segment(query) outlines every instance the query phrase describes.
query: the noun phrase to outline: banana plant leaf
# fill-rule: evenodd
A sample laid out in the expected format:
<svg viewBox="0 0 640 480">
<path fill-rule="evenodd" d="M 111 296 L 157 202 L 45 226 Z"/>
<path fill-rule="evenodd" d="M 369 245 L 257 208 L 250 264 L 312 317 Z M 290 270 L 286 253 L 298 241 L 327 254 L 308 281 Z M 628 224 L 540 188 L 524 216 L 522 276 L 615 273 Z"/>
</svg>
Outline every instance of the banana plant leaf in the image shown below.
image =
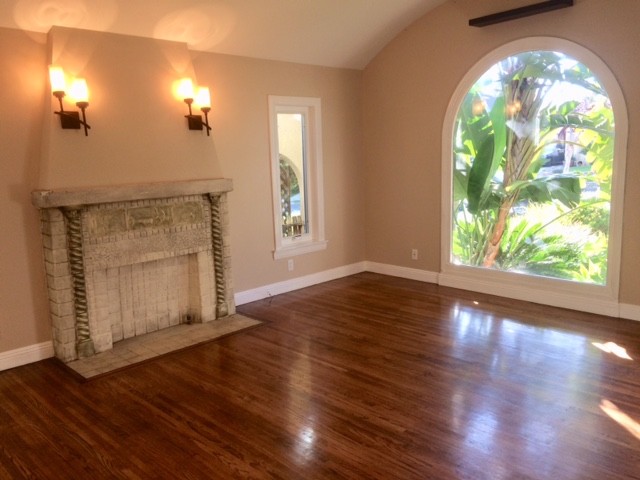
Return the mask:
<svg viewBox="0 0 640 480">
<path fill-rule="evenodd" d="M 579 178 L 568 175 L 555 175 L 545 177 L 515 182 L 509 187 L 509 191 L 519 190 L 519 198 L 523 200 L 529 200 L 536 203 L 543 203 L 555 200 L 559 201 L 566 206 L 570 208 L 574 208 L 579 205 L 581 196 L 581 187 Z"/>
<path fill-rule="evenodd" d="M 489 114 L 492 130 L 485 130 L 485 135 L 480 144 L 469 173 L 467 188 L 468 210 L 474 214 L 485 208 L 487 202 L 493 193 L 489 187 L 491 181 L 502 163 L 506 144 L 505 102 L 503 97 L 499 97 L 495 102 Z"/>
</svg>

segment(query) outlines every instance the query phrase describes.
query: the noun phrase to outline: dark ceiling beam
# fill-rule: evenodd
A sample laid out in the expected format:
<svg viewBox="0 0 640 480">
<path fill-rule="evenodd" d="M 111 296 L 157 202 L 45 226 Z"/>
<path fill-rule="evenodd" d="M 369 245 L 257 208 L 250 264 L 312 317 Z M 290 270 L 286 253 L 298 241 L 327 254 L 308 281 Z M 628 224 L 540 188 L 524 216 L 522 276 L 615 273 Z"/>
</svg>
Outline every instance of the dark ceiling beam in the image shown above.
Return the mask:
<svg viewBox="0 0 640 480">
<path fill-rule="evenodd" d="M 575 0 L 548 0 L 546 1 L 506 11 L 472 19 L 469 20 L 469 26 L 482 27 L 513 20 L 572 6 Z"/>
</svg>

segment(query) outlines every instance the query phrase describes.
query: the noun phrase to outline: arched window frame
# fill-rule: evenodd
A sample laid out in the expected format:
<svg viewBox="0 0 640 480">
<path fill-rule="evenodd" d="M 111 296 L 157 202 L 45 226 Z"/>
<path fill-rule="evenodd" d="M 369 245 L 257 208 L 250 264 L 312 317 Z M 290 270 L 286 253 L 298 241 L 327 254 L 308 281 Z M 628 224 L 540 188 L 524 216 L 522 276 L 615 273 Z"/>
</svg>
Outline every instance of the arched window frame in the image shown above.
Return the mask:
<svg viewBox="0 0 640 480">
<path fill-rule="evenodd" d="M 540 303 L 615 316 L 619 314 L 618 298 L 620 274 L 624 188 L 628 129 L 628 117 L 625 99 L 616 78 L 603 60 L 586 48 L 568 40 L 552 37 L 530 37 L 514 41 L 497 48 L 478 61 L 467 73 L 459 83 L 448 105 L 443 127 L 442 144 L 442 186 L 441 271 L 438 282 L 443 285 Z M 614 167 L 613 175 L 608 254 L 607 283 L 603 286 L 577 283 L 569 281 L 452 264 L 451 260 L 452 216 L 453 136 L 455 132 L 455 119 L 464 98 L 475 82 L 492 66 L 507 57 L 530 51 L 557 51 L 569 55 L 584 64 L 595 74 L 611 100 L 615 121 Z"/>
</svg>

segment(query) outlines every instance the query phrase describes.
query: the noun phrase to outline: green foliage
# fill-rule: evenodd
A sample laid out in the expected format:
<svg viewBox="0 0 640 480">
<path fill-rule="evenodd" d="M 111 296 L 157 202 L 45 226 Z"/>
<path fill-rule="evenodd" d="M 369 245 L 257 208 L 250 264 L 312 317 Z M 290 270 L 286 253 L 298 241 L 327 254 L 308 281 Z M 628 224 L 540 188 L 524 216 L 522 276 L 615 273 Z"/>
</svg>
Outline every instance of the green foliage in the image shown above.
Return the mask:
<svg viewBox="0 0 640 480">
<path fill-rule="evenodd" d="M 490 204 L 489 200 L 494 196 L 490 186 L 493 178 L 500 166 L 502 161 L 506 144 L 506 126 L 504 112 L 505 107 L 503 98 L 498 98 L 495 103 L 489 115 L 487 125 L 481 132 L 484 136 L 478 135 L 478 140 L 481 142 L 477 151 L 469 173 L 467 189 L 468 208 L 471 213 L 476 213 L 480 210 L 486 209 Z"/>
<path fill-rule="evenodd" d="M 521 197 L 524 197 L 531 201 L 536 203 L 551 202 L 556 200 L 569 207 L 576 207 L 580 202 L 581 191 L 580 180 L 574 175 L 550 175 L 550 176 L 515 182 L 509 187 L 512 189 L 519 189 L 521 193 Z"/>
<path fill-rule="evenodd" d="M 591 241 L 585 245 L 581 252 L 582 256 L 582 260 L 579 270 L 573 273 L 573 280 L 587 283 L 606 284 L 607 264 L 608 240 L 606 236 L 602 234 L 597 234 L 591 237 Z"/>
<path fill-rule="evenodd" d="M 523 53 L 501 61 L 476 83 L 465 98 L 459 111 L 454 145 L 453 200 L 453 257 L 465 265 L 484 266 L 598 283 L 604 283 L 606 275 L 608 212 L 612 173 L 614 118 L 603 89 L 585 66 L 556 52 L 539 51 Z M 570 150 L 586 152 L 587 166 L 580 169 L 564 167 L 562 173 L 543 171 L 546 152 L 558 145 Z M 563 208 L 541 222 L 533 222 L 524 217 L 514 217 L 513 205 L 525 210 L 530 204 L 555 205 Z M 577 99 L 569 96 L 561 101 L 548 99 L 546 95 L 558 84 L 578 86 L 593 94 Z M 559 232 L 548 232 L 547 226 L 561 219 L 564 227 L 585 226 L 586 236 L 578 243 Z M 586 207 L 593 201 L 581 198 L 586 183 L 595 185 L 600 207 Z M 589 257 L 583 255 L 588 249 Z"/>
<path fill-rule="evenodd" d="M 502 239 L 502 248 L 496 263 L 501 270 L 519 271 L 534 275 L 549 276 L 558 278 L 571 279 L 575 271 L 581 267 L 580 246 L 567 240 L 560 234 L 544 234 L 542 223 L 532 222 L 525 218 L 521 218 L 511 222 Z"/>
<path fill-rule="evenodd" d="M 502 238 L 501 250 L 496 260 L 496 268 L 509 271 L 603 285 L 606 279 L 607 236 L 601 232 L 589 233 L 591 227 L 580 224 L 576 226 L 570 219 L 573 213 L 584 209 L 568 210 L 565 215 L 557 215 L 552 222 L 544 224 L 536 218 L 547 215 L 540 211 L 534 212 L 534 220 L 521 216 L 512 218 Z M 470 217 L 459 222 L 454 231 L 454 257 L 464 265 L 478 266 L 482 265 L 482 256 L 476 253 L 483 250 L 476 247 L 486 241 L 486 226 L 488 222 Z M 571 230 L 574 235 L 567 235 L 567 229 Z"/>
<path fill-rule="evenodd" d="M 489 227 L 492 225 L 491 212 L 486 212 L 475 215 L 469 215 L 463 207 L 458 210 L 459 215 L 454 218 L 455 226 L 453 230 L 453 236 L 452 253 L 454 258 L 466 265 L 477 266 L 481 267 L 485 248 L 490 232 Z"/>
<path fill-rule="evenodd" d="M 610 219 L 610 206 L 608 202 L 594 202 L 596 203 L 585 204 L 583 208 L 578 208 L 571 211 L 568 217 L 570 222 L 573 224 L 581 224 L 591 229 L 595 233 L 599 233 L 605 236 L 608 235 Z"/>
</svg>

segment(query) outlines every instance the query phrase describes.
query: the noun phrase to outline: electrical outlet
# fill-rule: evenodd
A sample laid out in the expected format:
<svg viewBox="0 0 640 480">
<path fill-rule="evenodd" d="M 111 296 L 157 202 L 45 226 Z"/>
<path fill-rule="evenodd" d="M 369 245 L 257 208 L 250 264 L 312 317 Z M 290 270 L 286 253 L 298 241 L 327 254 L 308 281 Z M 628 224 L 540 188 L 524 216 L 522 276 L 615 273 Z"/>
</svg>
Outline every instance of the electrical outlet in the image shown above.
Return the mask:
<svg viewBox="0 0 640 480">
<path fill-rule="evenodd" d="M 290 271 L 290 272 L 294 270 L 294 261 L 293 259 L 289 259 L 287 263 L 288 271 Z"/>
<path fill-rule="evenodd" d="M 412 249 L 411 254 L 411 259 L 413 260 L 417 260 L 418 258 L 418 249 Z"/>
</svg>

